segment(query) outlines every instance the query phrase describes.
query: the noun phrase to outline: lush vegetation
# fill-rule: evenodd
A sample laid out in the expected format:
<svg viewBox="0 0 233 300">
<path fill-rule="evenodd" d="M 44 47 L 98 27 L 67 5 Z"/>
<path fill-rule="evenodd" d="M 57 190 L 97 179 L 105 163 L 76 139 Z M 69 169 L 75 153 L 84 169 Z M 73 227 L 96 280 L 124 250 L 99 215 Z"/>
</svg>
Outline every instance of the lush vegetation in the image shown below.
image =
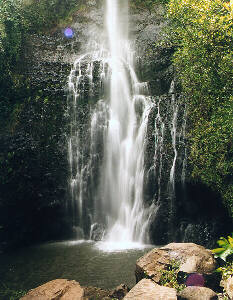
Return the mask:
<svg viewBox="0 0 233 300">
<path fill-rule="evenodd" d="M 218 267 L 215 271 L 221 273 L 223 283 L 233 276 L 233 233 L 232 236 L 228 236 L 227 238 L 223 237 L 220 238 L 217 242 L 217 243 L 219 247 L 212 250 L 215 256 L 215 258 L 220 258 L 220 267 Z M 224 291 L 223 296 L 224 294 L 224 299 L 229 299 L 227 295 L 226 287 L 224 283 L 223 285 Z"/>
<path fill-rule="evenodd" d="M 65 82 L 55 82 L 53 78 L 48 78 L 47 82 L 42 82 L 36 85 L 31 82 L 27 74 L 26 54 L 30 48 L 30 34 L 44 34 L 70 22 L 76 9 L 83 10 L 85 1 L 79 1 L 69 0 L 65 1 L 55 0 L 51 1 L 45 0 L 41 1 L 29 0 L 22 1 L 18 0 L 0 0 L 0 7 L 0 191 L 0 248 L 9 244 L 24 243 L 26 238 L 29 244 L 32 240 L 54 238 L 66 228 L 66 223 L 64 219 L 64 201 L 66 185 L 64 178 L 67 172 L 64 133 L 62 126 L 65 122 L 65 109 L 66 97 L 62 90 Z M 58 89 L 60 84 L 60 91 L 55 95 L 53 91 Z M 64 72 L 69 72 L 69 66 L 64 68 Z"/>
<path fill-rule="evenodd" d="M 178 279 L 179 267 L 180 269 L 180 264 L 178 261 L 174 260 L 172 260 L 165 270 L 161 270 L 160 282 L 159 280 L 160 285 L 161 285 L 176 289 L 179 292 L 185 288 L 186 287 L 185 284 L 180 284 Z M 186 278 L 183 278 L 183 282 L 185 279 Z"/>
<path fill-rule="evenodd" d="M 232 84 L 233 72 L 232 64 L 233 58 L 233 24 L 232 13 L 229 1 L 221 0 L 171 0 L 168 6 L 168 16 L 170 23 L 169 41 L 175 48 L 175 54 L 173 59 L 175 68 L 182 87 L 182 92 L 185 94 L 190 124 L 189 132 L 190 138 L 192 173 L 193 177 L 221 194 L 224 202 L 230 213 L 233 217 L 233 185 L 232 181 L 233 165 L 233 145 L 232 140 L 233 124 L 232 120 L 233 106 Z"/>
<path fill-rule="evenodd" d="M 226 237 L 228 238 L 221 237 L 217 242 L 217 243 L 219 246 L 220 247 L 212 250 L 212 251 L 216 256 L 221 258 L 222 260 L 226 261 L 228 257 L 233 255 L 233 233 L 231 238 L 231 236 Z"/>
<path fill-rule="evenodd" d="M 22 103 L 26 97 L 30 97 L 30 86 L 27 77 L 23 76 L 23 69 L 24 67 L 22 63 L 25 53 L 25 48 L 27 45 L 27 37 L 29 33 L 37 33 L 49 31 L 60 25 L 69 24 L 71 21 L 73 16 L 72 12 L 78 9 L 81 10 L 85 8 L 84 1 L 66 0 L 66 1 L 55 0 L 51 1 L 47 0 L 40 1 L 32 0 L 26 0 L 22 1 L 18 0 L 1 0 L 0 3 L 0 85 L 1 96 L 0 103 L 0 130 L 4 130 L 11 125 L 10 119 L 14 109 L 19 110 L 19 103 Z"/>
<path fill-rule="evenodd" d="M 131 2 L 131 5 L 136 8 L 145 9 L 146 9 L 151 12 L 155 9 L 158 4 L 165 4 L 169 2 L 169 0 L 135 0 Z"/>
</svg>

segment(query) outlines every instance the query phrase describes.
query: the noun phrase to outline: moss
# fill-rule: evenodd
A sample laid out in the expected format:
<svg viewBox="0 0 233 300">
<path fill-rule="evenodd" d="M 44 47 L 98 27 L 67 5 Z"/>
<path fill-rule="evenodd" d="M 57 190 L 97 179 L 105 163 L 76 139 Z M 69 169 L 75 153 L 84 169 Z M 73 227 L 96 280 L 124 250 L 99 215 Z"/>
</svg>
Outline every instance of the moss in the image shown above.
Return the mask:
<svg viewBox="0 0 233 300">
<path fill-rule="evenodd" d="M 167 268 L 163 270 L 161 270 L 160 282 L 159 283 L 164 286 L 176 289 L 179 292 L 185 288 L 185 285 L 183 284 L 179 284 L 178 281 L 177 277 L 178 275 L 180 264 L 180 263 L 174 260 L 172 260 L 168 266 L 167 264 Z"/>
</svg>

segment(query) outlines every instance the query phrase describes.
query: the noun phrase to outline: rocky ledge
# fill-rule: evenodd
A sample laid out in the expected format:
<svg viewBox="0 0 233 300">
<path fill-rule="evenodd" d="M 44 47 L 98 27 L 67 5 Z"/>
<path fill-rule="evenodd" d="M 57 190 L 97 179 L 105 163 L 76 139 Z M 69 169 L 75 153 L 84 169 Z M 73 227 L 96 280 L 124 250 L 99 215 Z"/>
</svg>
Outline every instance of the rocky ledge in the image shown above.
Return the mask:
<svg viewBox="0 0 233 300">
<path fill-rule="evenodd" d="M 57 279 L 49 282 L 30 291 L 23 297 L 19 300 L 108 300 L 115 299 L 122 300 L 186 300 L 212 300 L 223 299 L 221 294 L 216 295 L 221 291 L 220 284 L 221 279 L 215 271 L 217 264 L 211 251 L 193 243 L 172 243 L 160 248 L 155 248 L 146 254 L 137 261 L 135 274 L 137 283 L 130 291 L 127 286 L 122 284 L 112 291 L 91 287 L 81 287 L 79 283 L 73 280 L 71 281 L 64 279 Z M 224 299 L 232 299 L 233 283 L 232 277 L 227 281 L 225 289 L 227 292 Z"/>
</svg>

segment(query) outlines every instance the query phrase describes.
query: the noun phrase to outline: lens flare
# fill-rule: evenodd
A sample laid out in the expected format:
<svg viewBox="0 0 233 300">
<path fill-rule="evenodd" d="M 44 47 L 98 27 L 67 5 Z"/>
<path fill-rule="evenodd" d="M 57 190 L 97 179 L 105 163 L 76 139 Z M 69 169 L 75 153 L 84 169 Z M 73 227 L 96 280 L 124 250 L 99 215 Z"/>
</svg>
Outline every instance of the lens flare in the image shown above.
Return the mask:
<svg viewBox="0 0 233 300">
<path fill-rule="evenodd" d="M 74 34 L 74 33 L 72 29 L 73 28 L 68 28 L 70 27 L 66 28 L 64 31 L 64 34 L 66 38 L 73 38 Z"/>
</svg>

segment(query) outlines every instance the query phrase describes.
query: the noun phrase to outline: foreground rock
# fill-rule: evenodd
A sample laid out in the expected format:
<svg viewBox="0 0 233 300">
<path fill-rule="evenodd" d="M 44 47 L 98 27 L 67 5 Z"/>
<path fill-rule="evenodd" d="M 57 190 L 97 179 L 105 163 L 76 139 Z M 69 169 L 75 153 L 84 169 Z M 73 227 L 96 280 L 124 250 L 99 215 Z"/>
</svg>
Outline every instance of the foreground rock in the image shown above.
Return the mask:
<svg viewBox="0 0 233 300">
<path fill-rule="evenodd" d="M 190 286 L 191 287 L 186 287 L 184 290 L 179 293 L 178 298 L 180 300 L 217 300 L 218 298 L 217 294 L 215 292 L 208 288 L 204 287 Z"/>
<path fill-rule="evenodd" d="M 179 271 L 186 273 L 191 273 L 210 274 L 215 270 L 216 266 L 216 262 L 213 255 L 210 250 L 208 250 L 201 246 L 193 243 L 171 243 L 159 249 L 154 249 L 139 259 L 136 264 L 136 269 L 135 273 L 137 282 L 146 277 L 152 279 L 154 282 L 159 283 L 162 270 L 166 269 L 167 266 L 171 264 L 173 260 L 180 262 L 180 266 Z"/>
<path fill-rule="evenodd" d="M 160 286 L 151 280 L 149 279 L 142 279 L 141 281 L 137 283 L 123 299 L 124 300 L 176 300 L 177 298 L 175 289 L 166 287 Z"/>
<path fill-rule="evenodd" d="M 222 280 L 222 282 L 221 283 L 225 290 L 227 294 L 230 299 L 233 299 L 233 277 L 229 277 L 228 279 Z"/>
<path fill-rule="evenodd" d="M 79 283 L 73 280 L 71 281 L 64 279 L 56 279 L 38 287 L 28 292 L 24 297 L 20 298 L 20 300 L 74 300 L 83 300 L 84 292 L 83 287 L 82 289 Z"/>
<path fill-rule="evenodd" d="M 127 293 L 129 292 L 129 288 L 124 284 L 120 285 L 113 290 L 105 290 L 100 288 L 88 286 L 89 287 L 81 287 L 78 282 L 74 281 L 75 280 L 70 281 L 65 279 L 56 279 L 29 291 L 28 294 L 19 299 L 22 300 L 110 300 L 115 299 L 122 300 Z"/>
</svg>

